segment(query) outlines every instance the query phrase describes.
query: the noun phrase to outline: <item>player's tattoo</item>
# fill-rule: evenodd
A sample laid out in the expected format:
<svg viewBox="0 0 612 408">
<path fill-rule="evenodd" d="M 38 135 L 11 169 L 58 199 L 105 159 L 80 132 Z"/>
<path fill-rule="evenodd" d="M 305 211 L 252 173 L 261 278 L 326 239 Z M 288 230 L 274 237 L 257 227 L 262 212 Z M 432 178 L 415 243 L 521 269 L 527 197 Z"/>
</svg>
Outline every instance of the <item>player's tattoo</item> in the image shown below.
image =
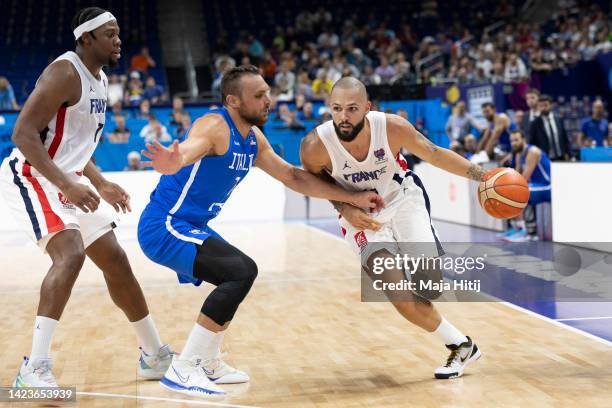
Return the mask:
<svg viewBox="0 0 612 408">
<path fill-rule="evenodd" d="M 485 169 L 480 166 L 473 164 L 472 163 L 467 171 L 467 177 L 476 181 L 482 181 L 482 179 L 485 173 Z"/>
<path fill-rule="evenodd" d="M 417 132 L 418 135 L 421 139 L 427 146 L 429 150 L 433 153 L 437 152 L 439 149 L 439 147 L 432 142 L 426 137 L 419 132 Z"/>
</svg>

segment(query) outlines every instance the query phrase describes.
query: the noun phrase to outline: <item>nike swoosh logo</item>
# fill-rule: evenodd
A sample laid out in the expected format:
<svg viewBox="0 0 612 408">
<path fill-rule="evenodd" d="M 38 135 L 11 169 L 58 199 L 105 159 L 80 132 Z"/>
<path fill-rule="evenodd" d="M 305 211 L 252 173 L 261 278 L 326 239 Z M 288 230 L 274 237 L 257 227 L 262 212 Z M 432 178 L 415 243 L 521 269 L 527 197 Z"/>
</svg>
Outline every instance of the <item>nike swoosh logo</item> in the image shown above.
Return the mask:
<svg viewBox="0 0 612 408">
<path fill-rule="evenodd" d="M 185 378 L 180 375 L 173 366 L 173 370 L 181 382 L 186 383 L 189 381 L 190 376 L 188 376 Z"/>
<path fill-rule="evenodd" d="M 469 357 L 471 353 L 467 353 L 465 357 L 460 357 L 461 364 L 462 363 L 464 363 Z"/>
<path fill-rule="evenodd" d="M 208 370 L 205 368 L 203 368 L 203 370 L 207 376 L 210 376 L 214 374 L 214 370 Z"/>
</svg>

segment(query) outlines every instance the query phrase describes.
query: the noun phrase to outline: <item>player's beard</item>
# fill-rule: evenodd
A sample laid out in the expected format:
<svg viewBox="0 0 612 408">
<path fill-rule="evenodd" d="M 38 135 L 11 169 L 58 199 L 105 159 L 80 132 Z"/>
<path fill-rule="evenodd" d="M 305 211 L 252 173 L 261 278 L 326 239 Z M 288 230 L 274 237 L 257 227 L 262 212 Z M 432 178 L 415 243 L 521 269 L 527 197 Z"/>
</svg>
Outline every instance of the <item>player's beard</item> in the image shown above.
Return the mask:
<svg viewBox="0 0 612 408">
<path fill-rule="evenodd" d="M 112 69 L 117 67 L 119 65 L 119 61 L 118 60 L 114 60 L 111 56 L 108 60 L 107 66 Z"/>
<path fill-rule="evenodd" d="M 260 115 L 256 115 L 251 113 L 245 112 L 241 110 L 240 113 L 241 118 L 248 123 L 253 126 L 263 126 L 267 121 L 267 116 L 262 113 Z"/>
<path fill-rule="evenodd" d="M 356 137 L 363 128 L 365 124 L 365 116 L 360 122 L 353 126 L 352 130 L 348 133 L 342 132 L 340 128 L 336 123 L 332 121 L 335 131 L 337 135 L 341 140 L 346 142 L 350 142 L 356 138 Z"/>
<path fill-rule="evenodd" d="M 518 146 L 515 149 L 513 146 L 512 150 L 512 154 L 513 152 L 514 154 L 522 152 L 525 146 L 525 145 L 523 142 L 522 144 Z"/>
</svg>

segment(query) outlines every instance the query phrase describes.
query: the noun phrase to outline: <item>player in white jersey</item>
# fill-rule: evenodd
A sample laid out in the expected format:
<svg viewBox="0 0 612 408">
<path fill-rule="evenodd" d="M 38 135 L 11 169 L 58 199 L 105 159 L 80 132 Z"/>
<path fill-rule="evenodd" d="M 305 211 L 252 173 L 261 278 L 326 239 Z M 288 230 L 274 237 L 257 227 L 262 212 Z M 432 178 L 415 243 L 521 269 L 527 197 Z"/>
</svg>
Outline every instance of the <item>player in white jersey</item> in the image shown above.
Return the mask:
<svg viewBox="0 0 612 408">
<path fill-rule="evenodd" d="M 425 256 L 436 257 L 443 253 L 429 214 L 429 201 L 422 184 L 416 175 L 408 169 L 400 150 L 404 148 L 435 166 L 455 174 L 480 181 L 485 171 L 451 151 L 435 145 L 422 135 L 406 120 L 396 115 L 371 111 L 365 86 L 356 78 L 346 77 L 339 80 L 333 87 L 329 102 L 333 119 L 315 128 L 302 142 L 301 157 L 305 169 L 340 185 L 347 190 L 376 190 L 383 198 L 387 206 L 379 212 L 368 214 L 362 209 L 343 203 L 333 203 L 340 214 L 340 226 L 347 242 L 355 252 L 361 254 L 364 269 L 371 278 L 373 262 L 376 257 L 390 258 L 394 256 L 393 248 L 399 248 L 395 252 L 418 257 L 428 250 Z M 480 358 L 480 352 L 475 343 L 442 317 L 430 301 L 409 292 L 401 297 L 394 297 L 388 292 L 384 292 L 395 307 L 407 320 L 429 332 L 444 343 L 451 352 L 446 364 L 435 370 L 435 377 L 443 379 L 461 376 L 466 365 Z M 392 279 L 404 278 L 405 271 L 391 270 Z M 381 243 L 391 243 L 383 248 Z"/>
<path fill-rule="evenodd" d="M 51 255 L 52 265 L 42 283 L 30 357 L 25 357 L 14 383 L 15 387 L 58 387 L 52 372 L 52 362 L 50 352 L 52 337 L 86 256 L 102 270 L 112 299 L 134 325 L 141 348 L 139 374 L 146 378 L 161 378 L 171 362 L 172 354 L 168 346 L 162 344 L 150 314 L 141 289 L 132 272 L 125 253 L 118 243 L 113 231 L 115 219 L 111 206 L 118 212 L 130 211 L 129 195 L 119 186 L 106 180 L 90 160 L 99 140 L 105 119 L 108 82 L 101 68 L 105 65 L 115 66 L 120 56 L 119 26 L 111 13 L 96 7 L 80 10 L 71 22 L 76 41 L 76 52 L 68 52 L 59 57 L 44 70 L 16 122 L 12 139 L 16 146 L 11 155 L 4 160 L 0 172 L 0 186 L 2 194 L 16 219 L 43 251 Z"/>
</svg>

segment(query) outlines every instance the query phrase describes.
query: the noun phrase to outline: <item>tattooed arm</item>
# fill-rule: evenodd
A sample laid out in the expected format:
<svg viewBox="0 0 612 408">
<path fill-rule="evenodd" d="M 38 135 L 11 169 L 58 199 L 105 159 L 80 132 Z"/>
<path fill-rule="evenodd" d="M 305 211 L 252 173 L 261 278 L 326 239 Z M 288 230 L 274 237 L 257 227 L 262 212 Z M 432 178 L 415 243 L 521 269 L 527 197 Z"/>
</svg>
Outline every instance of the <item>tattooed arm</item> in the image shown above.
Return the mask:
<svg viewBox="0 0 612 408">
<path fill-rule="evenodd" d="M 437 167 L 454 174 L 478 181 L 481 181 L 485 171 L 482 167 L 474 164 L 463 157 L 448 149 L 443 148 L 436 145 L 419 132 L 406 120 L 396 115 L 387 114 L 387 131 L 390 142 L 393 146 L 400 146 L 405 148 L 423 160 Z"/>
</svg>

